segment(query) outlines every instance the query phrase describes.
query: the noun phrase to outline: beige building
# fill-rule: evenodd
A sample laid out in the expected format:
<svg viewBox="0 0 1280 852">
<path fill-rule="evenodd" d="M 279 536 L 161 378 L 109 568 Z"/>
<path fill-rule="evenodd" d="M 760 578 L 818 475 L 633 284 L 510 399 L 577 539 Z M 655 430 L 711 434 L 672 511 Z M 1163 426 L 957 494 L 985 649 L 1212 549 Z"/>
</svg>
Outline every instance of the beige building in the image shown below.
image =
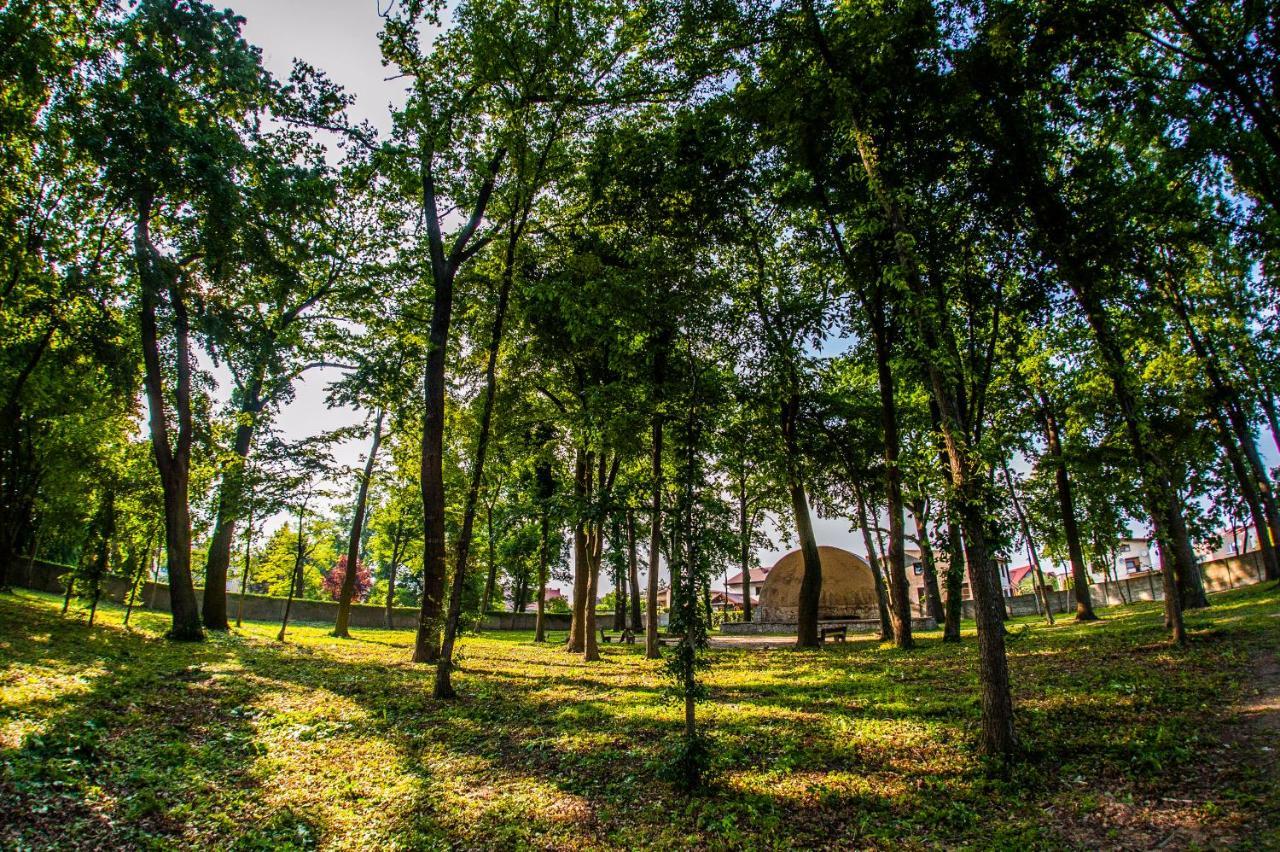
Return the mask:
<svg viewBox="0 0 1280 852">
<path fill-rule="evenodd" d="M 878 609 L 874 577 L 868 562 L 855 554 L 837 547 L 820 546 L 818 550 L 822 569 L 822 583 L 819 601 L 819 619 L 865 619 L 878 617 Z M 761 587 L 758 614 L 753 615 L 753 621 L 766 622 L 794 623 L 798 617 L 799 594 L 804 572 L 804 559 L 799 549 L 785 555 L 768 571 Z"/>
</svg>

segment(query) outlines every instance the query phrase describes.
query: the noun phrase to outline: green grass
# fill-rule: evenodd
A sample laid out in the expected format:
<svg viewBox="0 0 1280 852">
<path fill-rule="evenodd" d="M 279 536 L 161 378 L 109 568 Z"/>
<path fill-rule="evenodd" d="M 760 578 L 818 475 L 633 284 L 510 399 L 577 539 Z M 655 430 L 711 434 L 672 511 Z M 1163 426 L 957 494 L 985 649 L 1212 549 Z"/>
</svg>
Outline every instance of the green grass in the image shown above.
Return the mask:
<svg viewBox="0 0 1280 852">
<path fill-rule="evenodd" d="M 911 653 L 859 639 L 818 651 L 712 651 L 708 700 L 698 718 L 715 743 L 715 776 L 705 793 L 686 798 L 657 779 L 681 720 L 679 708 L 665 701 L 661 669 L 634 647 L 607 646 L 593 665 L 518 633 L 465 637 L 460 645 L 459 701 L 441 704 L 430 699 L 431 670 L 407 663 L 412 633 L 357 629 L 351 641 L 330 638 L 327 625 L 296 625 L 286 646 L 272 642 L 276 625 L 256 624 L 195 646 L 163 641 L 164 615 L 136 611 L 130 631 L 121 627 L 122 609 L 106 604 L 91 631 L 80 612 L 59 617 L 60 599 L 27 591 L 0 596 L 0 834 L 1 847 L 334 849 L 703 847 L 1042 848 L 1167 845 L 1171 848 L 1276 845 L 1278 791 L 1269 731 L 1235 722 L 1233 706 L 1255 686 L 1252 662 L 1280 648 L 1280 594 L 1257 587 L 1214 597 L 1213 610 L 1188 616 L 1194 640 L 1187 651 L 1168 647 L 1155 604 L 1109 609 L 1100 624 L 1047 627 L 1033 617 L 1012 622 L 1009 652 L 1024 757 L 1007 774 L 985 764 L 971 750 L 978 709 L 972 633 L 956 648 L 929 632 Z"/>
</svg>

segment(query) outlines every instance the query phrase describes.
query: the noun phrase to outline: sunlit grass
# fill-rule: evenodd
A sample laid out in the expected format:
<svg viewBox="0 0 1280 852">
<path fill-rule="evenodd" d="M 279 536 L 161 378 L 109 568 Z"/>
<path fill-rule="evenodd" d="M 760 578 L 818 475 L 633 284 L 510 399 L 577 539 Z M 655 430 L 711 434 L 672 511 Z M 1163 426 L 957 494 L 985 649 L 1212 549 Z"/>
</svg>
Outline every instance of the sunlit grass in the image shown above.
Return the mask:
<svg viewBox="0 0 1280 852">
<path fill-rule="evenodd" d="M 904 653 L 864 637 L 819 651 L 713 650 L 700 721 L 715 741 L 716 771 L 708 791 L 687 800 L 656 779 L 683 718 L 665 699 L 662 669 L 636 646 L 607 646 L 601 663 L 588 665 L 557 647 L 535 645 L 527 632 L 466 636 L 460 644 L 457 703 L 430 699 L 431 670 L 410 664 L 412 631 L 356 630 L 352 640 L 333 639 L 327 625 L 293 624 L 286 644 L 273 641 L 278 625 L 257 622 L 199 645 L 170 645 L 165 615 L 136 610 L 126 630 L 119 606 L 104 606 L 92 631 L 79 611 L 59 617 L 60 599 L 27 591 L 0 597 L 0 845 L 288 848 L 728 846 L 1077 846 L 1108 802 L 1182 799 L 1208 836 L 1239 841 L 1275 813 L 1276 785 L 1271 775 L 1221 767 L 1231 756 L 1221 737 L 1254 655 L 1279 647 L 1276 591 L 1256 587 L 1215 597 L 1211 612 L 1190 614 L 1191 649 L 1169 648 L 1155 603 L 1106 610 L 1102 624 L 1048 626 L 1032 616 L 1010 622 L 1009 654 L 1026 757 L 1006 773 L 987 765 L 971 751 L 978 708 L 972 632 L 961 647 L 944 645 L 937 631 L 920 635 L 920 649 Z"/>
</svg>

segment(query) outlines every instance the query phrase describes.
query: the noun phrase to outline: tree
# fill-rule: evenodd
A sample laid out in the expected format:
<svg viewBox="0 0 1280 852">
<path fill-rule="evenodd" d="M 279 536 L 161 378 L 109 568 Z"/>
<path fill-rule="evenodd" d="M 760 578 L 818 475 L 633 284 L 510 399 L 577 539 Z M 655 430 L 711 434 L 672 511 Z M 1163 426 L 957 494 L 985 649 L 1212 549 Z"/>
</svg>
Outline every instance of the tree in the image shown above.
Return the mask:
<svg viewBox="0 0 1280 852">
<path fill-rule="evenodd" d="M 351 576 L 350 586 L 352 599 L 359 601 L 365 600 L 373 585 L 373 580 L 370 570 L 363 560 L 356 562 L 357 570 L 349 574 L 347 567 L 350 563 L 347 554 L 343 554 L 331 570 L 324 575 L 323 592 L 335 601 L 340 601 L 348 584 L 347 577 Z"/>
</svg>

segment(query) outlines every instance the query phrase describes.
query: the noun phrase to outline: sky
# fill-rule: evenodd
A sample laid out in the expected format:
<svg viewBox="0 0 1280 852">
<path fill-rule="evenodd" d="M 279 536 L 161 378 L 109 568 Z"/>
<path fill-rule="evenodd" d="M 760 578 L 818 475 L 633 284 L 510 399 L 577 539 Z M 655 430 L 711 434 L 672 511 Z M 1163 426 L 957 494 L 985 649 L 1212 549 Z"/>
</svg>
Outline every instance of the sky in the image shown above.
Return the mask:
<svg viewBox="0 0 1280 852">
<path fill-rule="evenodd" d="M 262 49 L 264 65 L 278 77 L 287 77 L 296 56 L 325 71 L 357 99 L 349 114 L 356 122 L 367 120 L 383 134 L 391 128 L 391 109 L 405 100 L 405 82 L 391 78 L 392 72 L 382 66 L 377 38 L 383 21 L 380 15 L 395 0 L 239 0 L 232 7 L 246 19 L 244 34 L 248 41 Z M 325 406 L 325 385 L 335 377 L 333 371 L 317 370 L 308 373 L 299 381 L 295 400 L 279 414 L 277 424 L 285 437 L 292 440 L 363 421 L 363 413 L 347 409 L 331 409 Z M 864 554 L 859 535 L 850 533 L 851 523 L 847 518 L 814 518 L 814 529 L 818 544 L 839 546 Z M 775 544 L 756 553 L 760 565 L 771 565 L 790 548 L 780 543 L 774 519 L 764 525 Z M 348 442 L 336 452 L 338 462 L 355 467 L 362 462 L 365 440 Z M 1275 454 L 1264 434 L 1262 443 L 1269 465 L 1278 462 Z M 1026 554 L 1014 554 L 1014 565 L 1025 562 Z"/>
</svg>

